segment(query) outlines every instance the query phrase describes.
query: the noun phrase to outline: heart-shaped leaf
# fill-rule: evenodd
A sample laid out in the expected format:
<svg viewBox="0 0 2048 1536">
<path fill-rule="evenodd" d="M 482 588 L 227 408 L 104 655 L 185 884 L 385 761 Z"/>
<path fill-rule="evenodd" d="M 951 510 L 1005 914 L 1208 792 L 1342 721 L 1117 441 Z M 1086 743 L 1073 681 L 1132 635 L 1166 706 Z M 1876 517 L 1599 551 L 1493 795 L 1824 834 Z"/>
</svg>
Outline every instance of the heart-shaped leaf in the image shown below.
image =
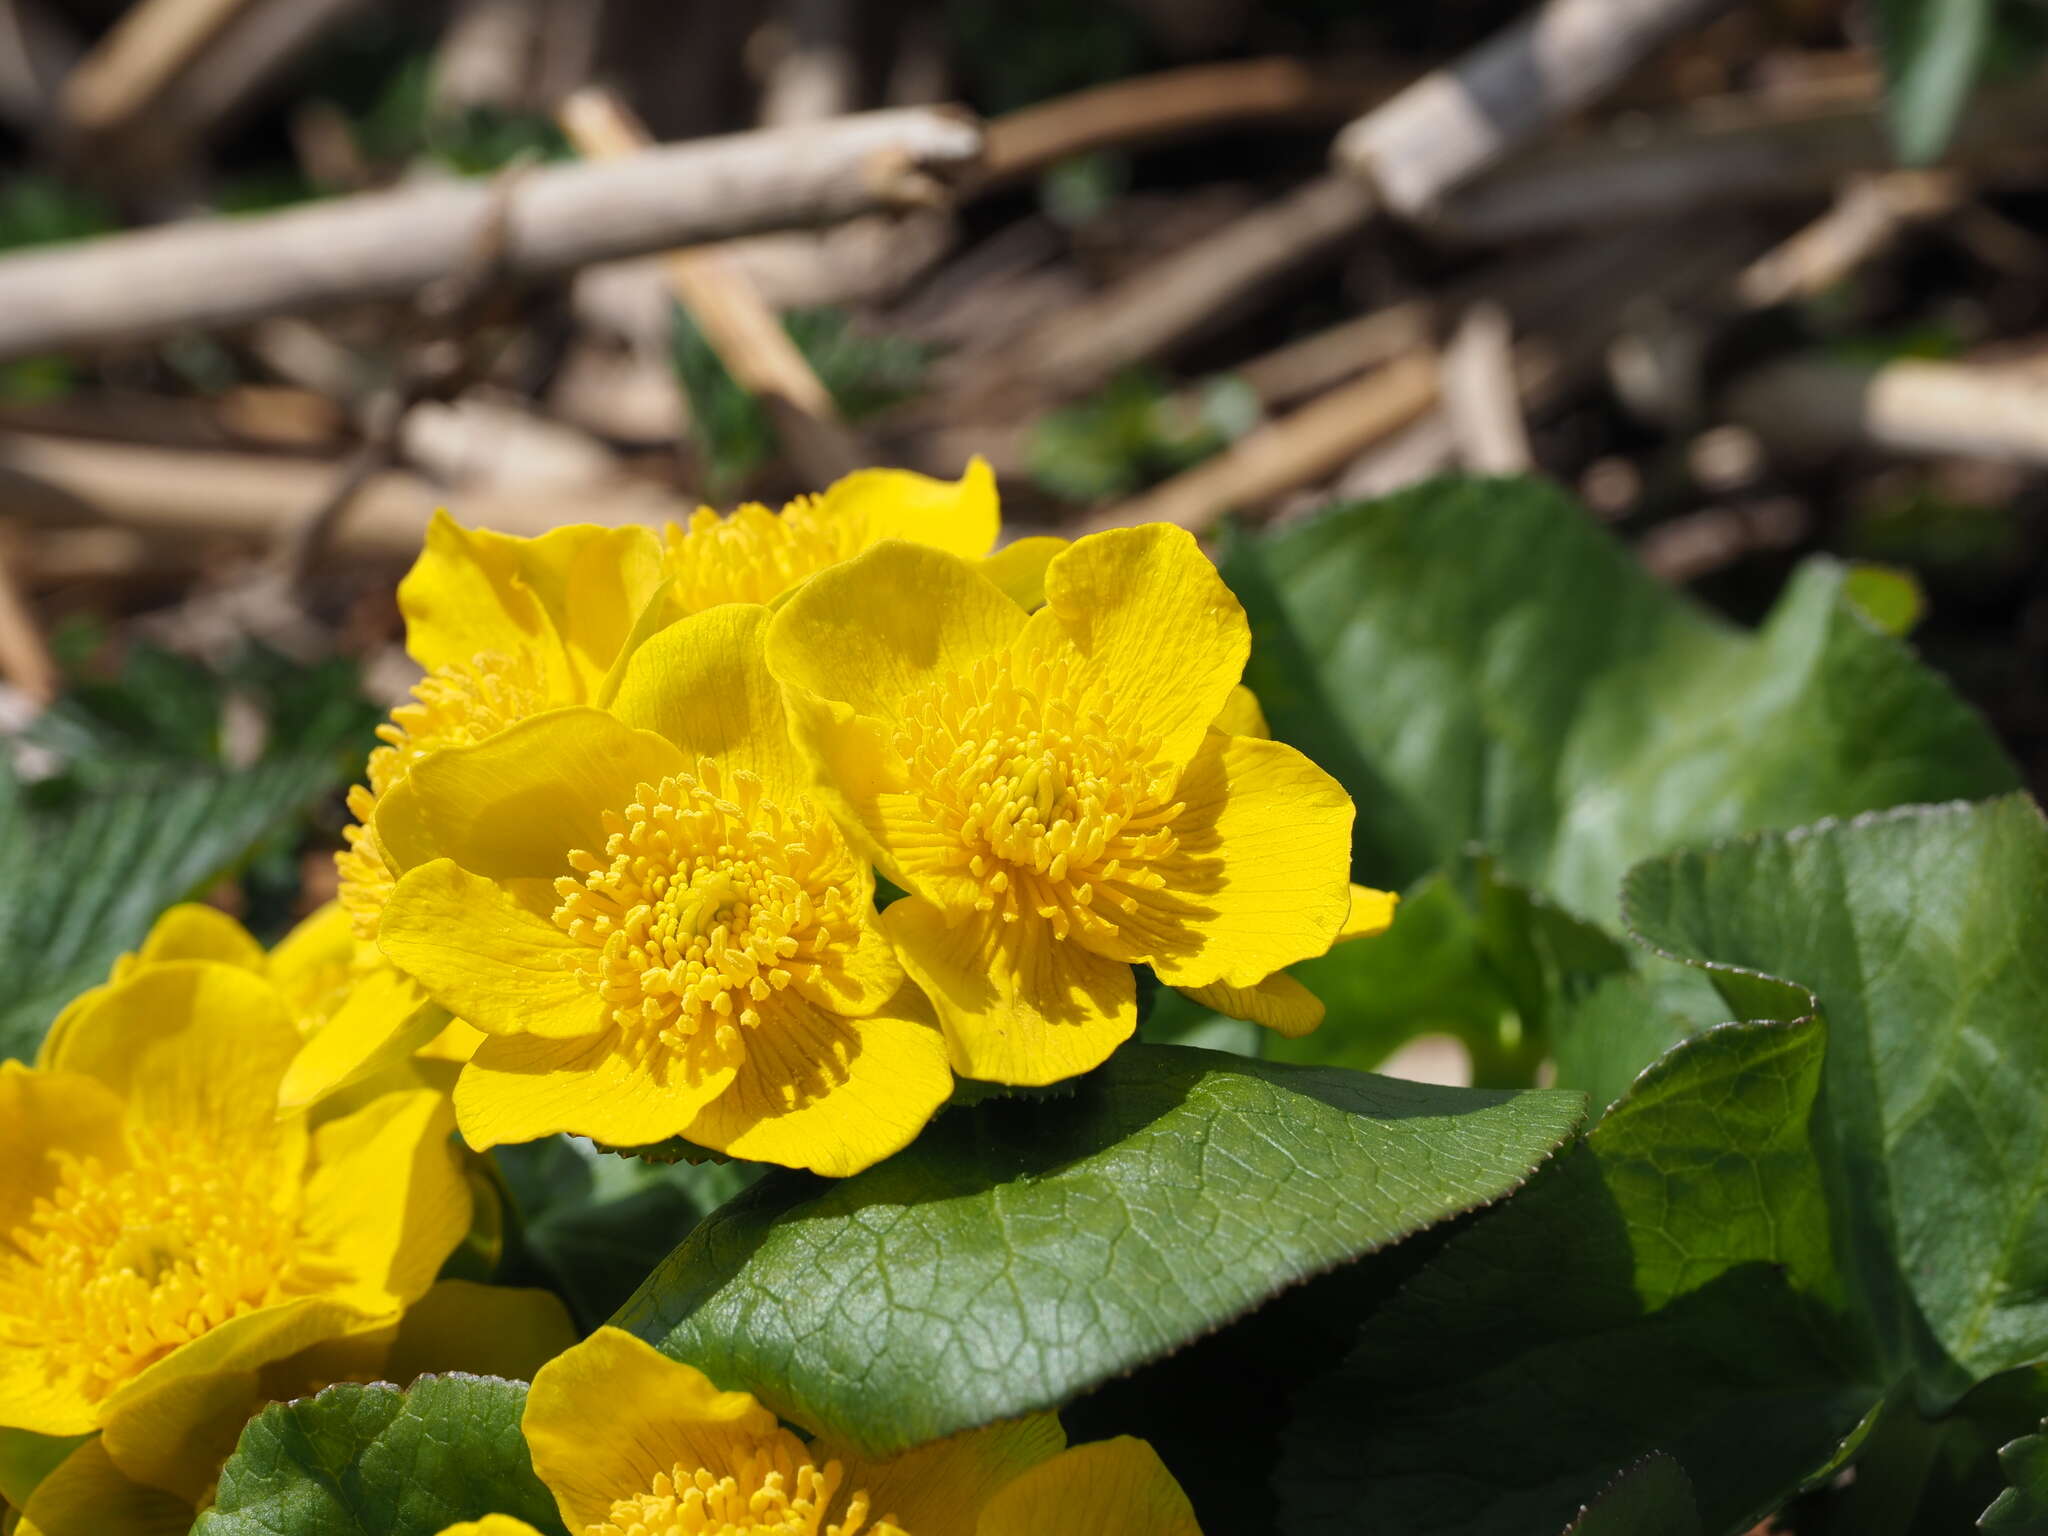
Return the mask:
<svg viewBox="0 0 2048 1536">
<path fill-rule="evenodd" d="M 2017 787 L 2017 776 L 1985 724 L 1901 643 L 1843 597 L 1845 570 L 1825 561 L 1805 566 L 1761 631 L 1751 634 L 1717 619 L 1648 578 L 1632 555 L 1557 491 L 1536 481 L 1444 480 L 1375 503 L 1348 505 L 1274 535 L 1233 541 L 1223 568 L 1254 622 L 1254 656 L 1247 675 L 1273 727 L 1346 782 L 1359 806 L 1355 874 L 1370 885 L 1407 885 L 1475 842 L 1500 854 L 1504 873 L 1599 921 L 1617 917 L 1620 880 L 1631 864 L 1684 843 L 1917 801 L 1988 796 Z"/>
<path fill-rule="evenodd" d="M 1981 805 L 1917 808 L 1673 855 L 1641 866 L 1628 880 L 1627 911 L 1640 934 L 1674 956 L 1702 965 L 1734 1009 L 1755 1018 L 1820 1009 L 1832 1034 L 1820 1140 L 1850 1297 L 1888 1380 L 1910 1380 L 1925 1407 L 1942 1409 L 1983 1378 L 2048 1357 L 2048 991 L 2048 825 L 2029 799 L 2013 796 Z"/>
<path fill-rule="evenodd" d="M 1658 1062 L 1576 1148 L 1500 1209 L 1484 1214 L 1364 1323 L 1342 1364 L 1298 1393 L 1279 1472 L 1282 1529 L 1300 1532 L 1402 1531 L 1405 1536 L 1515 1536 L 1561 1528 L 1625 1468 L 1661 1449 L 1690 1471 L 1706 1528 L 1741 1531 L 1823 1465 L 1880 1395 L 1858 1380 L 1833 1318 L 1839 1286 L 1827 1240 L 1824 1190 L 1810 1141 L 1824 1046 L 1823 1026 L 1813 1021 L 1725 1026 L 1700 1034 Z"/>
<path fill-rule="evenodd" d="M 1000 1418 L 1048 1407 L 1216 1328 L 1294 1283 L 1511 1192 L 1574 1133 L 1584 1103 L 1577 1093 L 1442 1089 L 1346 1071 L 1261 1063 L 1185 1048 L 1130 1046 L 1063 1097 L 1000 1100 L 950 1111 L 902 1154 L 850 1180 L 773 1175 L 701 1225 L 613 1319 L 730 1388 L 746 1388 L 781 1415 L 881 1456 Z"/>
<path fill-rule="evenodd" d="M 526 1392 L 523 1383 L 454 1373 L 421 1377 L 407 1390 L 387 1384 L 333 1386 L 309 1398 L 270 1406 L 249 1423 L 221 1476 L 215 1505 L 194 1525 L 194 1536 L 435 1536 L 449 1525 L 497 1512 L 523 1519 L 544 1533 L 563 1533 L 552 1496 L 534 1474 L 520 1427 Z"/>
</svg>

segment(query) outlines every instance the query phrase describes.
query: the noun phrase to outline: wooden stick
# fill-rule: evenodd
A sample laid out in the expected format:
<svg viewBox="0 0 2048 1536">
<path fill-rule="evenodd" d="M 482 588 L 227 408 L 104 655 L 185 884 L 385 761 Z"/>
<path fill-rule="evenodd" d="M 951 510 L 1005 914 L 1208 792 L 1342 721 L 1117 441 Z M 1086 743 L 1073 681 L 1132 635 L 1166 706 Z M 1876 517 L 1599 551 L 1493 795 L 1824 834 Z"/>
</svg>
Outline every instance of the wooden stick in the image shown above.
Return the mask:
<svg viewBox="0 0 2048 1536">
<path fill-rule="evenodd" d="M 1943 215 L 1960 206 L 1966 193 L 1962 183 L 1953 173 L 1901 171 L 1852 179 L 1828 211 L 1748 266 L 1737 280 L 1737 295 L 1744 303 L 1760 308 L 1818 294 L 1834 285 L 1892 243 L 1909 227 Z"/>
<path fill-rule="evenodd" d="M 1227 371 L 1250 389 L 1263 407 L 1274 410 L 1316 395 L 1363 372 L 1431 342 L 1434 305 L 1424 300 L 1409 300 L 1345 321 L 1262 354 Z M 1177 392 L 1176 408 L 1190 411 L 1199 410 L 1203 389 L 1193 387 Z"/>
<path fill-rule="evenodd" d="M 0 675 L 40 708 L 47 705 L 56 697 L 61 676 L 41 630 L 15 576 L 8 540 L 0 540 Z"/>
<path fill-rule="evenodd" d="M 821 487 L 861 466 L 865 459 L 857 438 L 845 428 L 831 395 L 742 268 L 714 246 L 670 251 L 662 260 L 670 289 L 691 316 L 737 385 L 767 405 L 784 449 L 804 480 Z M 557 114 L 562 127 L 580 153 L 598 159 L 629 156 L 644 150 L 649 142 L 646 131 L 614 93 L 592 87 L 572 95 Z"/>
<path fill-rule="evenodd" d="M 1846 176 L 1886 170 L 1896 162 L 1879 106 L 1864 101 L 1785 110 L 1752 108 L 1713 114 L 1686 113 L 1663 122 L 1541 151 L 1470 184 L 1436 208 L 1432 228 L 1463 240 L 1505 243 L 1600 225 L 1638 224 L 1718 205 L 1792 203 L 1828 195 Z M 2012 175 L 2037 176 L 2048 161 L 2039 144 L 2048 130 L 2048 91 L 1990 93 L 1967 110 L 1944 158 L 1944 165 L 1990 180 Z"/>
<path fill-rule="evenodd" d="M 0 260 L 0 360 L 250 321 L 348 302 L 405 297 L 459 265 L 494 197 L 484 182 L 458 181 L 362 195 L 260 217 L 208 220 L 42 248 Z M 967 166 L 979 152 L 981 133 L 972 119 L 941 109 L 905 109 L 665 147 L 617 161 L 541 167 L 522 179 L 509 211 L 508 279 L 530 282 L 599 261 L 774 228 L 829 222 L 885 207 L 926 203 L 941 193 L 935 176 Z"/>
<path fill-rule="evenodd" d="M 1162 520 L 1202 533 L 1229 510 L 1256 504 L 1332 474 L 1369 445 L 1403 427 L 1429 409 L 1438 395 L 1437 366 L 1426 352 L 1404 357 L 1244 437 L 1223 453 L 1085 521 L 1083 533 Z"/>
<path fill-rule="evenodd" d="M 231 536 L 261 543 L 273 541 L 292 516 L 331 493 L 341 467 L 334 462 L 263 455 L 149 448 L 36 434 L 0 432 L 0 511 L 58 525 L 105 520 L 150 534 Z M 369 476 L 352 500 L 349 517 L 335 530 L 334 549 L 357 556 L 411 558 L 436 507 L 445 506 L 465 524 L 531 536 L 570 521 L 623 525 L 687 516 L 693 506 L 636 483 L 594 487 L 569 500 L 558 491 L 532 495 L 475 494 L 446 490 L 414 475 L 390 470 Z"/>
<path fill-rule="evenodd" d="M 2020 370 L 1909 360 L 1867 368 L 1815 358 L 1798 358 L 1768 366 L 1737 381 L 1726 401 L 1731 414 L 1769 441 L 1794 452 L 1827 452 L 1860 445 L 1906 454 L 1948 455 L 2048 467 L 2048 379 Z"/>
<path fill-rule="evenodd" d="M 1538 11 L 1491 39 L 1449 69 L 1434 71 L 1339 134 L 1333 153 L 1339 167 L 1374 180 L 1388 209 L 1404 217 L 1420 217 L 1451 189 L 1492 164 L 1549 123 L 1604 94 L 1652 49 L 1722 8 L 1728 0 L 1548 0 Z"/>
<path fill-rule="evenodd" d="M 1241 123 L 1270 119 L 1314 119 L 1349 115 L 1385 91 L 1369 84 L 1344 81 L 1287 56 L 1178 68 L 1099 86 L 1004 115 L 988 123 L 987 151 L 978 188 L 1009 184 L 1067 158 L 1098 149 L 1158 142 Z"/>
<path fill-rule="evenodd" d="M 54 114 L 62 81 L 74 66 L 80 47 L 64 22 L 46 9 L 41 0 L 0 0 L 0 115 L 29 133 L 41 128 Z"/>
<path fill-rule="evenodd" d="M 59 100 L 64 127 L 81 135 L 100 137 L 118 132 L 147 109 L 180 71 L 228 27 L 253 0 L 136 0 L 66 79 Z"/>
<path fill-rule="evenodd" d="M 1231 223 L 1221 231 L 1128 278 L 1056 319 L 1016 361 L 1017 369 L 1059 392 L 1078 393 L 1094 386 L 1130 363 L 1158 354 L 1228 314 L 1241 296 L 1302 266 L 1359 231 L 1377 206 L 1371 188 L 1360 180 L 1332 175 L 1314 179 L 1289 195 Z"/>
<path fill-rule="evenodd" d="M 1526 473 L 1533 461 L 1524 420 L 1509 316 L 1499 303 L 1483 301 L 1471 305 L 1445 348 L 1440 375 L 1446 414 L 1464 467 L 1477 475 Z"/>
</svg>

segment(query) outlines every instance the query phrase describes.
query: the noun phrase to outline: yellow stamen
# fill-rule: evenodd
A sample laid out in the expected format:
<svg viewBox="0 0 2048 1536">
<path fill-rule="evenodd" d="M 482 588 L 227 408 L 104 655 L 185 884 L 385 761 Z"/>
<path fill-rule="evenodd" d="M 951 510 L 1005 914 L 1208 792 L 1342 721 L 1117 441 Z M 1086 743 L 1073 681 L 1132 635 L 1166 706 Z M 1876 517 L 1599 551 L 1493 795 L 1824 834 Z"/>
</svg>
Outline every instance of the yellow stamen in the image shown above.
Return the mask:
<svg viewBox="0 0 2048 1536">
<path fill-rule="evenodd" d="M 785 1450 L 764 1448 L 747 1453 L 734 1471 L 725 1474 L 677 1465 L 670 1474 L 656 1474 L 650 1491 L 614 1501 L 608 1521 L 586 1526 L 584 1536 L 861 1536 L 908 1536 L 889 1520 L 868 1525 L 870 1498 L 863 1489 L 850 1493 L 842 1516 L 830 1526 L 824 1524 L 844 1479 L 841 1464 L 830 1461 L 822 1470 L 808 1463 L 797 1464 Z"/>
<path fill-rule="evenodd" d="M 669 524 L 664 563 L 676 597 L 686 611 L 694 612 L 726 602 L 768 603 L 805 578 L 854 554 L 867 543 L 861 519 L 822 516 L 818 498 L 801 498 L 778 514 L 759 504 L 745 504 L 725 518 L 709 508 L 699 508 L 685 526 Z"/>
<path fill-rule="evenodd" d="M 894 745 L 906 765 L 917 815 L 937 836 L 906 859 L 914 871 L 964 881 L 963 899 L 1008 923 L 1037 918 L 1056 939 L 1105 944 L 1118 933 L 1117 914 L 1136 905 L 1136 892 L 1161 888 L 1165 880 L 1151 867 L 1178 847 L 1170 826 L 1184 807 L 1169 798 L 1177 780 L 1172 767 L 1159 761 L 1159 742 L 1136 734 L 1130 712 L 1070 658 L 1004 652 L 938 681 L 908 702 Z"/>
<path fill-rule="evenodd" d="M 856 944 L 862 915 L 859 893 L 846 884 L 837 838 L 808 800 L 787 808 L 765 798 L 760 780 L 749 771 L 729 772 L 702 758 L 695 771 L 639 787 L 633 804 L 605 815 L 606 845 L 601 853 L 577 850 L 567 860 L 577 874 L 556 880 L 556 924 L 589 947 L 579 973 L 602 995 L 630 1047 L 648 1056 L 663 1048 L 686 1062 L 728 1063 L 745 1050 L 741 1032 L 759 1027 L 785 989 L 823 1003 L 817 979 L 836 951 Z"/>
</svg>

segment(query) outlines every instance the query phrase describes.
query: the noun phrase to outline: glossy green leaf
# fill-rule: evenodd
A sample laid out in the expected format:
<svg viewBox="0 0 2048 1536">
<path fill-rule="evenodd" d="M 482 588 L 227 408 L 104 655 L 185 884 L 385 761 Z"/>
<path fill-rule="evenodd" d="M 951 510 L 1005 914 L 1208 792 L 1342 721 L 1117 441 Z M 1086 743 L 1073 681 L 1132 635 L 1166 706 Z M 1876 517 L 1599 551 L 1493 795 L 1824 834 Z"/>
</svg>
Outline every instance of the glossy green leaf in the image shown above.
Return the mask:
<svg viewBox="0 0 2048 1536">
<path fill-rule="evenodd" d="M 1692 1486 L 1679 1462 L 1667 1455 L 1658 1452 L 1629 1468 L 1571 1523 L 1564 1536 L 1700 1536 L 1701 1527 Z"/>
<path fill-rule="evenodd" d="M 215 1503 L 194 1525 L 194 1536 L 435 1536 L 448 1525 L 498 1512 L 524 1519 L 545 1534 L 563 1532 L 552 1497 L 535 1476 L 519 1425 L 527 1389 L 520 1383 L 455 1373 L 422 1377 L 405 1391 L 388 1384 L 333 1386 L 309 1398 L 269 1406 L 248 1424 L 222 1473 Z"/>
<path fill-rule="evenodd" d="M 1986 1536 L 2038 1536 L 2048 1529 L 2048 1425 L 2043 1426 L 2044 1432 L 2022 1437 L 2003 1447 L 1998 1456 L 2008 1485 L 1998 1496 L 1979 1523 Z"/>
<path fill-rule="evenodd" d="M 1732 1008 L 1755 1017 L 1820 1010 L 1833 1036 L 1821 1141 L 1851 1290 L 1889 1378 L 1912 1378 L 1924 1407 L 1938 1411 L 1987 1376 L 2048 1357 L 2048 1014 L 2048 825 L 2029 799 L 2012 797 L 1980 805 L 1919 808 L 1673 855 L 1644 865 L 1629 877 L 1627 909 L 1639 933 L 1671 955 L 1705 965 Z"/>
<path fill-rule="evenodd" d="M 1294 1283 L 1510 1192 L 1574 1133 L 1583 1105 L 1578 1094 L 1441 1089 L 1344 1071 L 1248 1061 L 1185 1048 L 1130 1046 L 1064 1097 L 1000 1100 L 948 1111 L 905 1153 L 842 1182 L 774 1174 L 701 1226 L 613 1319 L 729 1387 L 750 1390 L 781 1415 L 881 1456 L 994 1419 L 1045 1408 L 1219 1327 Z"/>
<path fill-rule="evenodd" d="M 1708 1530 L 1742 1530 L 1822 1466 L 1880 1395 L 1855 1377 L 1833 1319 L 1839 1288 L 1828 1243 L 1825 1193 L 1810 1141 L 1825 1042 L 1820 1023 L 1717 1027 L 1663 1058 L 1579 1145 L 1498 1210 L 1483 1214 L 1363 1324 L 1342 1364 L 1300 1392 L 1282 1442 L 1280 1528 L 1293 1532 L 1403 1531 L 1404 1536 L 1516 1536 L 1561 1529 L 1626 1467 L 1661 1449 L 1689 1471 Z"/>
<path fill-rule="evenodd" d="M 1441 481 L 1375 503 L 1346 506 L 1272 536 L 1234 540 L 1223 566 L 1254 622 L 1253 682 L 1276 734 L 1301 747 L 1347 784 L 1360 808 L 1353 873 L 1368 884 L 1404 887 L 1476 843 L 1498 854 L 1504 874 L 1599 922 L 1617 917 L 1620 881 L 1631 864 L 1687 842 L 1918 801 L 1990 795 L 2016 787 L 2017 776 L 1988 729 L 1902 642 L 1883 632 L 1843 595 L 1844 568 L 1820 561 L 1803 568 L 1762 630 L 1751 634 L 1720 621 L 1647 577 L 1629 552 L 1558 491 L 1535 481 Z"/>
</svg>

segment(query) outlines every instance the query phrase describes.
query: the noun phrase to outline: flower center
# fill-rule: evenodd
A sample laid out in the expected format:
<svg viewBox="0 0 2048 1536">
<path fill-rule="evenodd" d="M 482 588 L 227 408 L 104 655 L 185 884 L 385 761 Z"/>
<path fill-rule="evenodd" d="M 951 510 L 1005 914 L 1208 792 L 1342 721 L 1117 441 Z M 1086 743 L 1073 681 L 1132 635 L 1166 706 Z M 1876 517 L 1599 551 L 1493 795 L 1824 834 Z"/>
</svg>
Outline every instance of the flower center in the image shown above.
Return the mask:
<svg viewBox="0 0 2048 1536">
<path fill-rule="evenodd" d="M 693 1472 L 678 1464 L 670 1474 L 657 1474 L 650 1492 L 615 1501 L 608 1521 L 585 1527 L 585 1536 L 860 1536 L 907 1536 L 888 1520 L 868 1525 L 869 1497 L 865 1491 L 853 1491 L 838 1522 L 824 1524 L 844 1477 L 840 1464 L 834 1461 L 821 1470 L 809 1463 L 797 1464 L 787 1455 L 761 1449 L 746 1456 L 735 1473 L 720 1475 L 702 1467 Z"/>
<path fill-rule="evenodd" d="M 742 505 L 726 518 L 708 508 L 697 509 L 686 527 L 669 523 L 664 563 L 677 600 L 692 613 L 726 602 L 767 603 L 805 578 L 855 553 L 863 544 L 860 528 L 848 519 L 819 516 L 815 497 L 792 502 L 780 515 L 759 504 Z"/>
<path fill-rule="evenodd" d="M 466 663 L 437 668 L 413 688 L 413 701 L 398 707 L 376 733 L 384 744 L 371 751 L 367 766 L 368 786 L 352 786 L 346 803 L 357 824 L 344 829 L 346 848 L 337 853 L 338 894 L 366 960 L 372 960 L 382 911 L 396 883 L 370 821 L 378 801 L 421 757 L 440 748 L 477 743 L 538 712 L 549 700 L 541 664 L 533 654 L 483 653 Z"/>
<path fill-rule="evenodd" d="M 1117 931 L 1117 913 L 1136 907 L 1136 891 L 1159 888 L 1165 881 L 1151 866 L 1178 847 L 1170 826 L 1184 806 L 1169 799 L 1178 777 L 1171 766 L 1158 762 L 1158 741 L 1140 738 L 1113 695 L 1088 681 L 1072 656 L 1041 657 L 1004 652 L 939 681 L 909 701 L 893 745 L 908 767 L 918 817 L 939 833 L 917 864 L 927 872 L 968 882 L 974 907 L 1015 923 L 1030 914 L 1045 920 L 1057 938 L 1106 939 Z"/>
<path fill-rule="evenodd" d="M 603 853 L 575 850 L 567 860 L 576 874 L 556 880 L 556 924 L 589 947 L 578 972 L 601 994 L 627 1041 L 650 1055 L 660 1047 L 689 1061 L 731 1062 L 745 1050 L 741 1031 L 758 1027 L 786 988 L 821 1002 L 816 981 L 835 950 L 859 938 L 857 894 L 842 881 L 836 834 L 808 801 L 787 809 L 764 797 L 759 777 L 700 758 L 695 771 L 637 787 L 635 803 L 606 815 Z"/>
<path fill-rule="evenodd" d="M 185 1138 L 130 1131 L 131 1166 L 109 1173 L 96 1158 L 54 1152 L 60 1183 L 0 1245 L 0 1344 L 39 1351 L 75 1371 L 87 1396 L 97 1402 L 157 1360 L 231 1318 L 275 1302 L 285 1291 L 301 1242 L 295 1210 L 282 1209 L 270 1184 Z"/>
</svg>

